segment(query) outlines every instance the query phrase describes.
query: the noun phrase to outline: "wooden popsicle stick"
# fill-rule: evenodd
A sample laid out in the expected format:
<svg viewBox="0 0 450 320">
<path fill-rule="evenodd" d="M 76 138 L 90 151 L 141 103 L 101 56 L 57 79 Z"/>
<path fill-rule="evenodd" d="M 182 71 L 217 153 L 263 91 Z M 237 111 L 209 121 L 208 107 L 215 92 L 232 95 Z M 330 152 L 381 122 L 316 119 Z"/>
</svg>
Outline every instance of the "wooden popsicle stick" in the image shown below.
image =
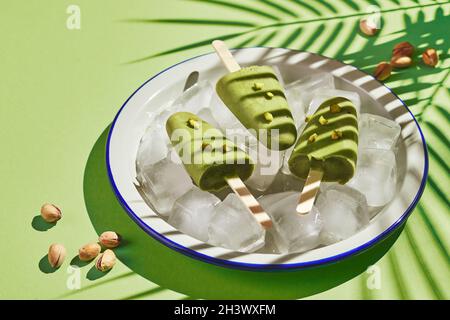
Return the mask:
<svg viewBox="0 0 450 320">
<path fill-rule="evenodd" d="M 272 227 L 272 222 L 269 216 L 248 189 L 242 180 L 238 177 L 231 177 L 226 179 L 227 183 L 245 206 L 250 213 L 253 214 L 257 221 L 261 224 L 264 229 L 268 229 Z M 222 62 L 229 72 L 234 72 L 240 70 L 241 68 L 234 58 L 224 42 L 220 40 L 215 40 L 211 43 Z"/>
<path fill-rule="evenodd" d="M 234 192 L 239 198 L 246 207 L 251 214 L 253 214 L 256 219 L 262 226 L 266 230 L 272 228 L 272 222 L 269 216 L 254 197 L 243 182 L 239 177 L 232 177 L 230 178 L 225 178 L 228 184 Z"/>
<path fill-rule="evenodd" d="M 222 62 L 229 72 L 234 72 L 240 70 L 241 68 L 234 58 L 226 45 L 223 41 L 219 40 L 213 40 L 212 45 Z"/>
<path fill-rule="evenodd" d="M 298 204 L 296 208 L 297 213 L 302 215 L 306 214 L 310 212 L 314 204 L 315 199 L 320 188 L 320 184 L 323 176 L 323 172 L 319 170 L 310 169 L 309 173 L 302 191 L 299 198 Z"/>
</svg>

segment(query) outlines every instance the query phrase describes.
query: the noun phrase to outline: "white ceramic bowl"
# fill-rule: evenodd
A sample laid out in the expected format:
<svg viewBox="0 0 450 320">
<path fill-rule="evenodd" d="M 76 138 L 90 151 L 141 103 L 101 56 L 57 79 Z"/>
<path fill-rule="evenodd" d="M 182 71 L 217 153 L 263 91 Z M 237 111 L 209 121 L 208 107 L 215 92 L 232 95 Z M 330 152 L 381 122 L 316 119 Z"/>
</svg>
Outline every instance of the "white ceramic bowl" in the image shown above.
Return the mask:
<svg viewBox="0 0 450 320">
<path fill-rule="evenodd" d="M 279 48 L 266 48 L 259 47 L 233 50 L 234 56 L 241 65 L 277 65 L 286 81 L 294 80 L 305 74 L 320 72 L 328 72 L 334 74 L 337 88 L 359 92 L 361 99 L 362 111 L 381 115 L 393 119 L 400 124 L 402 129 L 399 144 L 397 158 L 398 174 L 397 191 L 394 199 L 371 221 L 369 226 L 353 236 L 338 243 L 299 254 L 282 254 L 242 253 L 210 245 L 180 232 L 159 217 L 143 200 L 134 185 L 136 176 L 135 159 L 138 146 L 143 133 L 148 124 L 148 114 L 161 107 L 172 97 L 181 93 L 186 79 L 191 72 L 196 71 L 200 72 L 200 80 L 207 79 L 215 83 L 226 71 L 215 54 L 211 53 L 192 58 L 167 68 L 148 80 L 133 93 L 123 105 L 112 123 L 107 142 L 106 158 L 109 177 L 114 190 L 119 200 L 133 220 L 151 236 L 173 249 L 198 259 L 219 265 L 252 270 L 302 268 L 334 262 L 357 253 L 374 245 L 390 234 L 405 221 L 417 203 L 424 189 L 428 168 L 428 159 L 425 141 L 419 126 L 412 114 L 401 100 L 389 89 L 369 75 L 350 65 L 315 54 Z"/>
</svg>

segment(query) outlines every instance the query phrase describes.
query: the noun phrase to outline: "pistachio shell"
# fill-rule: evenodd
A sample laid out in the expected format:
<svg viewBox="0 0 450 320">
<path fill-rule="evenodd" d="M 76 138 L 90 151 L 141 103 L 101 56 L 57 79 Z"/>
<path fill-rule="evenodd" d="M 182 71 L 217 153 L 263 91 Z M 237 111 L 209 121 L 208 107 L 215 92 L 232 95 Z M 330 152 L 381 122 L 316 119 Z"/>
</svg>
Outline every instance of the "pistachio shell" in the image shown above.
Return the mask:
<svg viewBox="0 0 450 320">
<path fill-rule="evenodd" d="M 407 56 L 394 56 L 391 60 L 391 65 L 396 68 L 404 68 L 408 67 L 412 64 L 412 60 L 411 57 Z"/>
<path fill-rule="evenodd" d="M 43 219 L 48 222 L 52 223 L 57 221 L 61 219 L 62 215 L 61 211 L 56 205 L 48 203 L 45 203 L 41 208 L 40 212 Z"/>
<path fill-rule="evenodd" d="M 392 70 L 392 66 L 388 63 L 383 61 L 378 64 L 373 74 L 376 79 L 382 81 L 388 78 L 391 74 Z"/>
<path fill-rule="evenodd" d="M 361 32 L 369 36 L 373 36 L 380 30 L 370 23 L 365 19 L 362 19 L 360 22 L 360 28 Z"/>
<path fill-rule="evenodd" d="M 79 259 L 82 261 L 89 261 L 97 257 L 101 250 L 100 244 L 96 243 L 90 243 L 85 245 L 79 249 Z"/>
<path fill-rule="evenodd" d="M 100 244 L 104 246 L 106 248 L 114 248 L 120 245 L 121 240 L 121 236 L 115 232 L 113 231 L 107 231 L 105 232 L 104 232 L 100 235 L 99 240 Z"/>
<path fill-rule="evenodd" d="M 113 268 L 116 262 L 116 257 L 113 251 L 109 249 L 107 249 L 106 251 L 99 256 L 96 262 L 96 268 L 100 271 L 105 272 Z"/>
<path fill-rule="evenodd" d="M 422 59 L 425 64 L 433 67 L 437 65 L 439 58 L 437 53 L 435 49 L 431 48 L 429 48 L 425 50 L 422 55 Z"/>
<path fill-rule="evenodd" d="M 61 244 L 60 244 L 54 243 L 56 244 L 52 244 L 49 248 L 48 255 L 48 260 L 50 264 L 53 268 L 57 268 L 61 266 L 66 256 L 66 251 L 65 247 Z"/>
<path fill-rule="evenodd" d="M 406 41 L 402 42 L 401 42 L 394 46 L 392 53 L 392 56 L 407 56 L 412 57 L 412 56 L 414 52 L 414 46 L 410 43 Z"/>
</svg>

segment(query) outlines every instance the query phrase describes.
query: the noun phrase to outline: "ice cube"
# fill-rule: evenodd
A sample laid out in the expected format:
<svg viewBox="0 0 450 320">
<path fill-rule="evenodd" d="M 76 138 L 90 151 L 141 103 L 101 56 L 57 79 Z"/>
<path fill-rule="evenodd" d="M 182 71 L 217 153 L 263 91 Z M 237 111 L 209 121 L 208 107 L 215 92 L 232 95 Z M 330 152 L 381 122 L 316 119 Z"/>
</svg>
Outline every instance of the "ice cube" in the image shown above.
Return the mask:
<svg viewBox="0 0 450 320">
<path fill-rule="evenodd" d="M 355 176 L 346 185 L 358 190 L 366 196 L 368 205 L 371 206 L 382 206 L 388 203 L 395 196 L 397 175 L 395 155 L 393 151 L 389 150 L 366 148 L 360 148 L 358 154 L 357 166 Z"/>
<path fill-rule="evenodd" d="M 272 67 L 277 78 L 282 87 L 285 87 L 285 84 L 284 79 L 280 70 L 278 66 L 274 65 L 271 65 L 271 67 Z"/>
<path fill-rule="evenodd" d="M 242 128 L 241 129 L 227 130 L 227 137 L 240 148 L 246 151 L 255 164 L 255 167 L 252 176 L 245 182 L 248 186 L 258 191 L 265 191 L 273 182 L 282 164 L 284 153 L 284 151 L 271 150 L 258 141 L 256 137 L 257 133 L 252 134 L 249 130 Z"/>
<path fill-rule="evenodd" d="M 319 211 L 323 222 L 323 226 L 320 237 L 322 244 L 327 245 L 343 240 L 355 234 L 369 223 L 369 215 L 365 196 L 360 192 L 347 186 L 337 184 L 333 184 L 324 190 L 320 192 L 315 205 Z"/>
<path fill-rule="evenodd" d="M 196 114 L 203 108 L 208 108 L 211 104 L 212 98 L 215 93 L 214 89 L 210 82 L 206 81 L 200 81 L 185 91 L 174 101 L 172 105 L 169 109 L 178 110 L 189 112 Z"/>
<path fill-rule="evenodd" d="M 298 192 L 302 190 L 305 180 L 298 178 L 291 174 L 285 174 L 280 170 L 277 174 L 274 180 L 270 186 L 263 192 L 266 194 L 270 194 L 283 192 L 292 191 Z"/>
<path fill-rule="evenodd" d="M 295 144 L 289 148 L 284 154 L 282 167 L 281 170 L 283 173 L 288 175 L 291 174 L 288 162 L 291 155 L 296 144 Z M 299 137 L 301 135 L 306 125 L 306 123 L 303 123 L 302 125 L 298 127 L 297 131 Z"/>
<path fill-rule="evenodd" d="M 275 204 L 277 202 L 297 192 L 289 191 L 288 191 L 286 192 L 282 192 L 269 194 L 263 195 L 257 199 L 260 204 L 264 209 Z"/>
<path fill-rule="evenodd" d="M 269 230 L 273 235 L 276 244 L 279 251 L 283 253 L 294 252 L 303 252 L 320 246 L 320 232 L 322 227 L 322 223 L 319 212 L 315 206 L 307 215 L 300 215 L 296 213 L 296 207 L 298 203 L 299 193 L 285 193 L 287 196 L 267 206 L 266 211 L 272 218 L 273 228 Z"/>
<path fill-rule="evenodd" d="M 232 192 L 220 203 L 215 207 L 209 229 L 209 238 L 208 242 L 212 244 L 233 250 L 244 252 L 250 252 L 255 251 L 264 246 L 265 240 L 265 231 L 236 195 Z"/>
<path fill-rule="evenodd" d="M 220 202 L 219 198 L 209 192 L 203 191 L 194 186 L 192 189 L 177 199 L 174 205 L 170 216 L 168 222 L 173 226 L 184 233 L 206 242 L 208 239 L 208 229 L 215 206 Z"/>
<path fill-rule="evenodd" d="M 297 177 L 292 174 L 286 174 L 283 173 L 279 174 L 280 178 L 281 178 L 282 184 L 282 191 L 294 191 L 298 192 L 302 190 L 305 183 L 305 180 Z"/>
<path fill-rule="evenodd" d="M 149 123 L 150 123 L 149 127 L 153 127 L 158 126 L 164 128 L 165 128 L 166 122 L 167 120 L 173 113 L 181 111 L 182 105 L 178 104 L 177 105 L 173 105 L 173 101 L 169 101 L 168 103 L 162 106 L 158 109 L 147 113 L 149 118 Z"/>
<path fill-rule="evenodd" d="M 201 119 L 207 122 L 211 125 L 216 128 L 218 128 L 220 127 L 213 115 L 210 108 L 203 108 L 199 110 L 197 114 Z"/>
<path fill-rule="evenodd" d="M 290 171 L 288 162 L 292 153 L 294 146 L 291 147 L 291 148 L 286 151 L 283 158 L 283 162 L 282 167 L 281 169 L 282 173 L 287 174 L 291 174 L 291 171 Z"/>
<path fill-rule="evenodd" d="M 286 85 L 285 93 L 289 104 L 297 127 L 299 127 L 304 121 L 305 116 L 310 103 L 313 97 L 312 93 L 317 89 L 334 89 L 334 79 L 332 75 L 328 73 L 321 73 L 317 74 L 313 74 L 302 78 Z"/>
<path fill-rule="evenodd" d="M 160 214 L 167 217 L 175 201 L 181 196 L 187 192 L 192 188 L 193 184 L 191 179 L 184 168 L 183 165 L 175 163 L 166 158 L 153 164 L 143 167 L 137 175 L 137 179 L 140 184 L 142 190 L 145 198 L 155 209 Z"/>
<path fill-rule="evenodd" d="M 196 114 L 205 108 L 209 108 L 212 102 L 213 97 L 215 94 L 211 82 L 203 81 L 194 85 L 179 95 L 174 101 L 170 101 L 155 112 L 150 112 L 149 115 L 151 126 L 160 126 L 164 129 L 168 118 L 174 113 L 182 111 L 191 112 Z"/>
<path fill-rule="evenodd" d="M 284 152 L 269 149 L 259 142 L 248 147 L 247 151 L 255 163 L 255 167 L 252 175 L 246 182 L 247 185 L 252 188 L 259 191 L 264 191 L 268 189 L 275 179 L 278 172 L 282 164 L 282 161 L 284 156 Z"/>
<path fill-rule="evenodd" d="M 138 149 L 136 161 L 136 167 L 138 172 L 143 168 L 147 166 L 155 163 L 167 157 L 170 142 L 167 134 L 165 129 L 159 125 L 151 125 L 147 130 L 140 142 Z"/>
<path fill-rule="evenodd" d="M 362 113 L 359 118 L 359 146 L 366 148 L 393 149 L 397 142 L 401 129 L 400 125 L 394 121 L 381 116 L 366 113 Z"/>
<path fill-rule="evenodd" d="M 272 254 L 279 254 L 280 252 L 275 242 L 275 240 L 273 234 L 270 232 L 266 232 L 265 241 L 265 245 L 261 248 L 256 251 L 257 253 Z"/>
<path fill-rule="evenodd" d="M 212 98 L 210 106 L 211 112 L 215 120 L 219 125 L 219 129 L 221 129 L 225 134 L 227 129 L 245 128 L 229 109 L 225 105 L 215 93 Z"/>
<path fill-rule="evenodd" d="M 342 90 L 332 89 L 319 88 L 312 93 L 313 97 L 306 112 L 307 115 L 311 115 L 315 113 L 319 107 L 324 101 L 334 97 L 344 97 L 353 102 L 358 115 L 360 113 L 361 103 L 359 94 L 355 92 Z"/>
</svg>

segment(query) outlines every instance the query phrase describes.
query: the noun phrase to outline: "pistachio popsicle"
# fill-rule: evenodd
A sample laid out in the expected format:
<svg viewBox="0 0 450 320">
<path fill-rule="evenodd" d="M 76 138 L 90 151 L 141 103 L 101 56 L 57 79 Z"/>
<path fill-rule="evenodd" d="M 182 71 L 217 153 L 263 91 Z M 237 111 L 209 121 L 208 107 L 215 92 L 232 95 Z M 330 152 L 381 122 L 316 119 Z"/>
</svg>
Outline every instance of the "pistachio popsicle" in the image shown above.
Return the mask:
<svg viewBox="0 0 450 320">
<path fill-rule="evenodd" d="M 239 198 L 243 202 L 250 213 L 254 215 L 255 219 L 266 229 L 272 226 L 271 219 L 246 187 L 242 181 L 250 177 L 254 169 L 254 165 L 247 153 L 225 138 L 221 131 L 215 128 L 208 123 L 192 113 L 186 112 L 179 112 L 170 116 L 166 124 L 166 129 L 172 144 L 177 151 L 183 162 L 184 166 L 196 185 L 203 190 L 212 191 L 217 191 L 229 185 Z"/>
<path fill-rule="evenodd" d="M 256 131 L 257 136 L 269 149 L 282 150 L 287 149 L 295 143 L 297 137 L 297 133 L 292 114 L 281 86 L 273 69 L 268 66 L 254 66 L 246 67 L 241 69 L 228 50 L 222 41 L 214 41 L 213 45 L 220 58 L 230 72 L 221 78 L 216 85 L 216 91 L 224 103 L 247 129 L 252 129 Z M 264 129 L 266 134 L 260 135 L 260 129 Z"/>
<path fill-rule="evenodd" d="M 166 123 L 166 129 L 172 144 L 177 151 L 187 171 L 195 183 L 200 189 L 208 191 L 217 191 L 228 185 L 224 177 L 228 177 L 239 176 L 242 180 L 246 180 L 253 172 L 254 166 L 247 153 L 225 138 L 221 131 L 211 126 L 208 122 L 204 121 L 195 114 L 187 112 L 177 112 L 170 116 Z"/>
<path fill-rule="evenodd" d="M 315 113 L 309 119 L 292 153 L 288 162 L 290 170 L 293 174 L 301 178 L 307 179 L 299 199 L 299 203 L 297 207 L 297 212 L 303 214 L 311 210 L 322 180 L 328 182 L 334 181 L 342 184 L 346 183 L 353 177 L 356 167 L 358 147 L 358 125 L 356 109 L 350 100 L 342 97 L 335 97 L 323 102 Z"/>
</svg>

